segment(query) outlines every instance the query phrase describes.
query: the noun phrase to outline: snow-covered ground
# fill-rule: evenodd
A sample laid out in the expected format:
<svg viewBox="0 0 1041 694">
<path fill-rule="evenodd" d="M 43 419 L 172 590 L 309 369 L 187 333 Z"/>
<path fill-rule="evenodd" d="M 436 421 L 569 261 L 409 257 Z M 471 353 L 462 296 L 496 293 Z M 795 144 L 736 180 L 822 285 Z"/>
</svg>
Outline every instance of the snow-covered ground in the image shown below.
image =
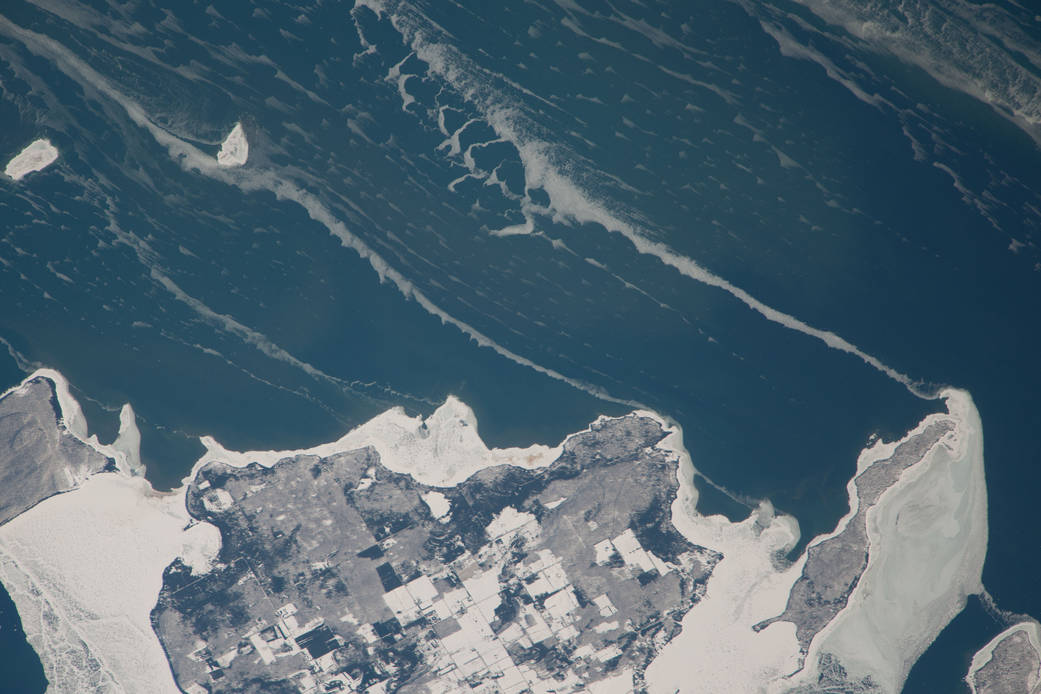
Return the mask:
<svg viewBox="0 0 1041 694">
<path fill-rule="evenodd" d="M 184 506 L 184 488 L 169 494 L 158 494 L 140 476 L 139 436 L 132 408 L 128 404 L 121 410 L 119 436 L 111 445 L 101 445 L 95 436 L 87 436 L 87 422 L 64 377 L 57 371 L 41 368 L 2 396 L 14 395 L 30 380 L 41 376 L 53 381 L 63 423 L 70 433 L 105 456 L 115 459 L 119 472 L 99 473 L 78 481 L 76 490 L 50 497 L 0 527 L 0 580 L 15 602 L 29 641 L 40 656 L 52 692 L 177 692 L 163 651 L 148 618 L 157 598 L 164 568 L 177 557 L 204 571 L 219 548 L 219 531 L 203 523 L 184 530 L 191 521 Z"/>
<path fill-rule="evenodd" d="M 724 554 L 709 580 L 704 598 L 686 614 L 682 633 L 667 646 L 646 672 L 650 692 L 781 691 L 816 678 L 817 654 L 832 653 L 858 678 L 868 674 L 888 691 L 898 691 L 911 664 L 962 606 L 967 594 L 978 591 L 987 535 L 981 422 L 967 392 L 945 391 L 949 413 L 928 416 L 915 431 L 938 419 L 949 419 L 955 427 L 884 493 L 868 516 L 870 547 L 869 565 L 845 609 L 812 641 L 805 671 L 797 674 L 800 656 L 793 623 L 776 622 L 756 633 L 751 626 L 781 613 L 805 558 L 786 566 L 779 558 L 799 540 L 798 524 L 765 502 L 747 519 L 738 523 L 697 513 L 693 469 L 679 427 L 650 412 L 670 433 L 658 446 L 677 459 L 680 489 L 673 506 L 673 523 L 690 541 Z M 100 448 L 121 460 L 122 472 L 94 475 L 74 491 L 49 499 L 0 528 L 0 578 L 11 593 L 55 691 L 105 690 L 135 692 L 176 691 L 162 648 L 148 621 L 162 582 L 162 570 L 178 556 L 201 572 L 215 559 L 220 535 L 210 524 L 192 523 L 184 507 L 185 486 L 163 495 L 129 472 L 137 467 L 136 439 L 130 408 L 124 410 L 120 443 Z M 479 437 L 475 415 L 463 402 L 451 397 L 428 418 L 409 417 L 399 408 L 388 410 L 334 442 L 299 451 L 234 452 L 205 437 L 206 451 L 192 471 L 215 459 L 239 467 L 255 462 L 268 466 L 297 454 L 329 455 L 366 446 L 374 447 L 387 467 L 431 486 L 450 487 L 485 467 L 506 463 L 531 469 L 551 464 L 564 445 L 490 450 Z M 83 437 L 86 424 L 61 375 L 47 371 L 58 383 L 59 401 L 69 428 Z M 857 471 L 884 457 L 896 444 L 879 442 L 862 454 Z M 430 497 L 432 509 L 442 500 Z"/>
<path fill-rule="evenodd" d="M 945 626 L 963 609 L 968 595 L 982 592 L 982 571 L 988 539 L 987 502 L 983 463 L 983 435 L 980 417 L 967 391 L 948 389 L 941 394 L 947 403 L 948 414 L 932 415 L 923 422 L 948 418 L 956 426 L 926 453 L 922 461 L 908 468 L 868 514 L 867 527 L 871 549 L 867 568 L 844 610 L 821 631 L 811 645 L 802 682 L 816 681 L 817 655 L 829 652 L 838 658 L 854 680 L 868 676 L 886 692 L 899 692 L 912 666 Z"/>
<path fill-rule="evenodd" d="M 200 523 L 184 530 L 189 521 L 182 493 L 157 495 L 145 480 L 118 473 L 103 473 L 93 476 L 73 492 L 54 496 L 0 528 L 0 578 L 17 606 L 29 641 L 40 656 L 52 692 L 118 691 L 127 692 L 178 692 L 160 643 L 148 619 L 161 587 L 163 570 L 178 556 L 184 556 L 202 569 L 209 553 L 219 549 L 219 534 L 215 527 Z"/>
<path fill-rule="evenodd" d="M 1015 687 L 1022 687 L 1023 694 L 1036 694 L 1041 688 L 1041 624 L 1033 620 L 1026 620 L 1013 625 L 1006 629 L 996 636 L 975 654 L 970 664 L 965 680 L 973 694 L 993 694 L 997 692 L 1013 691 Z M 992 662 L 999 647 L 1019 634 L 1025 635 L 1027 647 L 1022 648 L 1017 655 L 1010 656 L 1006 650 L 1004 661 Z M 997 671 L 989 677 L 983 675 L 984 683 L 978 681 L 979 673 L 995 667 Z"/>
<path fill-rule="evenodd" d="M 804 669 L 799 671 L 799 649 L 793 624 L 779 621 L 755 633 L 753 625 L 784 612 L 789 592 L 801 572 L 806 553 L 791 566 L 779 568 L 779 556 L 787 552 L 800 536 L 794 518 L 775 514 L 767 503 L 742 523 L 731 523 L 721 516 L 704 517 L 697 513 L 684 484 L 673 508 L 673 522 L 693 542 L 724 553 L 709 580 L 704 600 L 684 618 L 682 634 L 669 644 L 647 671 L 647 683 L 654 692 L 783 692 L 800 685 L 816 684 L 818 656 L 827 652 L 838 659 L 855 681 L 868 676 L 886 692 L 899 692 L 911 666 L 945 626 L 963 608 L 967 595 L 982 591 L 981 576 L 987 541 L 986 491 L 983 477 L 982 430 L 979 416 L 967 392 L 950 389 L 943 393 L 949 413 L 930 415 L 902 441 L 936 421 L 947 419 L 955 426 L 884 493 L 868 515 L 869 563 L 845 608 L 812 640 Z M 859 457 L 857 473 L 892 454 L 899 442 L 876 443 Z M 839 531 L 855 512 L 856 492 L 849 484 L 851 511 L 839 524 Z M 680 476 L 689 480 L 693 470 L 689 466 Z M 677 453 L 684 456 L 676 439 Z"/>
<path fill-rule="evenodd" d="M 136 425 L 136 419 L 133 409 L 129 403 L 123 405 L 120 414 L 120 425 L 117 437 L 111 444 L 105 445 L 100 443 L 96 435 L 88 435 L 88 423 L 77 400 L 71 395 L 69 383 L 61 373 L 53 369 L 41 368 L 24 378 L 21 383 L 8 389 L 0 394 L 0 398 L 19 394 L 29 382 L 36 378 L 45 378 L 53 384 L 65 428 L 75 437 L 104 456 L 113 459 L 119 469 L 129 474 L 143 474 L 143 469 L 139 456 L 140 434 Z M 74 478 L 74 482 L 83 481 Z"/>
</svg>

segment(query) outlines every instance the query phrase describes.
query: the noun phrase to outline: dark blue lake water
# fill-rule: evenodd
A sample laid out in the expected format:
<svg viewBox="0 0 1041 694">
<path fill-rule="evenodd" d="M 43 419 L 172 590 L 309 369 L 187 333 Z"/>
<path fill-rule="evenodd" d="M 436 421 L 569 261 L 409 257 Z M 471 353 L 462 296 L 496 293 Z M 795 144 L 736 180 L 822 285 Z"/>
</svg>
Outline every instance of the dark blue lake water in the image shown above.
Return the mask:
<svg viewBox="0 0 1041 694">
<path fill-rule="evenodd" d="M 1039 391 L 1041 163 L 1034 124 L 1039 65 L 1034 18 L 955 1 L 932 6 L 898 3 L 728 2 L 327 3 L 112 8 L 107 3 L 9 1 L 0 15 L 0 159 L 46 135 L 62 155 L 43 173 L 0 185 L 0 333 L 17 365 L 2 372 L 8 385 L 37 364 L 58 368 L 69 378 L 102 440 L 115 436 L 118 406 L 130 400 L 139 416 L 147 475 L 158 488 L 175 487 L 202 450 L 195 438 L 209 433 L 231 448 L 290 448 L 330 440 L 392 405 L 425 414 L 453 393 L 473 407 L 490 446 L 554 443 L 598 416 L 648 406 L 679 421 L 697 468 L 742 500 L 768 499 L 800 520 L 805 540 L 831 529 L 846 509 L 845 485 L 869 436 L 898 437 L 943 404 L 911 394 L 948 384 L 969 389 L 983 417 L 991 535 L 984 582 L 1003 608 L 1041 617 L 1039 531 L 1030 511 L 1041 480 Z M 215 154 L 223 137 L 241 120 L 251 146 L 248 166 L 226 171 L 192 168 L 193 156 Z M 927 654 L 932 667 L 963 668 L 962 648 L 949 636 Z M 864 14 L 890 30 L 885 40 L 857 33 Z"/>
<path fill-rule="evenodd" d="M 3 677 L 0 681 L 0 692 L 8 692 L 12 694 L 44 691 L 47 683 L 40 660 L 27 641 L 17 610 L 6 589 L 0 584 L 0 654 L 0 665 L 3 665 Z"/>
</svg>

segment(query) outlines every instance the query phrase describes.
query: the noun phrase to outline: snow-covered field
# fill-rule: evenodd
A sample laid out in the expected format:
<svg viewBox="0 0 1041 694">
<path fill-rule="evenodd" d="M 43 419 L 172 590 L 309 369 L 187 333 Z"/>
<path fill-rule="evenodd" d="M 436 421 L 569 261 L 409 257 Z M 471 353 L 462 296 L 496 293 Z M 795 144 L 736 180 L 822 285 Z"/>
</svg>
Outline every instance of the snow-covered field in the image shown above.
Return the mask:
<svg viewBox="0 0 1041 694">
<path fill-rule="evenodd" d="M 702 601 L 688 612 L 681 632 L 647 670 L 647 683 L 653 692 L 781 691 L 814 679 L 818 653 L 832 653 L 857 677 L 869 675 L 887 691 L 898 692 L 911 664 L 961 608 L 967 594 L 978 591 L 987 535 L 981 422 L 967 392 L 945 391 L 949 413 L 928 416 L 915 431 L 938 419 L 949 419 L 955 427 L 884 493 L 867 518 L 871 545 L 868 567 L 846 608 L 812 641 L 805 671 L 794 675 L 801 661 L 793 624 L 779 621 L 756 633 L 751 626 L 782 612 L 806 556 L 789 565 L 780 559 L 800 538 L 796 519 L 775 512 L 768 501 L 741 523 L 697 513 L 692 461 L 683 446 L 681 429 L 649 411 L 670 433 L 659 445 L 677 459 L 680 490 L 673 506 L 673 523 L 690 541 L 722 553 Z M 160 590 L 163 569 L 177 557 L 203 572 L 219 550 L 219 532 L 209 524 L 191 522 L 184 505 L 185 486 L 167 494 L 157 494 L 144 480 L 130 473 L 139 465 L 131 411 L 124 410 L 120 442 L 99 448 L 120 459 L 121 472 L 94 475 L 74 491 L 49 499 L 0 528 L 0 578 L 16 602 L 29 638 L 43 661 L 53 691 L 177 691 L 160 644 L 148 618 Z M 489 450 L 480 438 L 474 413 L 463 402 L 451 397 L 426 420 L 392 408 L 334 442 L 301 451 L 234 452 L 205 437 L 206 452 L 193 469 L 216 459 L 239 467 L 255 462 L 269 467 L 281 459 L 303 453 L 324 456 L 365 446 L 374 447 L 387 467 L 429 485 L 450 487 L 485 467 L 506 463 L 532 469 L 553 463 L 564 445 Z M 60 405 L 71 430 L 83 436 L 86 424 L 60 373 L 46 372 L 59 383 Z M 861 455 L 858 472 L 889 454 L 896 444 L 878 442 Z"/>
</svg>

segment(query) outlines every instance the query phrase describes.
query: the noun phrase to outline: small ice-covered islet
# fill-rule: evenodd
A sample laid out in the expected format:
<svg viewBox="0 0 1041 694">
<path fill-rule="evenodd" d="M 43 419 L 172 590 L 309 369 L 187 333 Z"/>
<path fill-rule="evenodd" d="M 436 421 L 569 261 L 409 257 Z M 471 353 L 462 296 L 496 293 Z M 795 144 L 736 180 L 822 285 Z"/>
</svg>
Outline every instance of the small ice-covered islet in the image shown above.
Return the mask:
<svg viewBox="0 0 1041 694">
<path fill-rule="evenodd" d="M 218 165 L 224 167 L 236 167 L 244 165 L 248 158 L 249 145 L 243 128 L 240 121 L 234 127 L 223 142 L 217 156 Z"/>
<path fill-rule="evenodd" d="M 648 411 L 599 420 L 554 447 L 487 449 L 469 407 L 452 397 L 425 420 L 391 409 L 333 442 L 305 450 L 236 453 L 205 437 L 206 451 L 179 489 L 159 495 L 133 471 L 140 465 L 131 408 L 124 408 L 120 440 L 107 447 L 86 436 L 86 424 L 59 373 L 42 371 L 0 399 L 2 410 L 34 412 L 56 390 L 62 416 L 34 418 L 33 432 L 14 432 L 0 446 L 16 447 L 33 439 L 37 469 L 54 471 L 45 486 L 20 484 L 21 502 L 0 526 L 0 573 L 53 686 L 70 690 L 230 692 L 262 680 L 287 691 L 457 691 L 476 688 L 483 692 L 756 692 L 798 694 L 827 691 L 888 694 L 899 693 L 911 665 L 975 591 L 979 592 L 987 532 L 981 422 L 967 392 L 944 391 L 948 412 L 931 415 L 899 441 L 875 444 L 863 452 L 848 487 L 850 510 L 833 533 L 815 539 L 795 563 L 782 560 L 800 537 L 797 522 L 764 503 L 743 522 L 698 513 L 693 467 L 677 426 Z M 1008 633 L 975 659 L 968 679 L 979 694 L 996 694 L 994 675 L 1014 670 L 1034 687 L 1040 649 L 1033 626 Z M 0 465 L 29 466 L 25 455 L 7 455 Z M 79 442 L 91 464 L 71 463 Z"/>
<path fill-rule="evenodd" d="M 7 176 L 17 181 L 31 173 L 43 170 L 57 160 L 59 153 L 56 147 L 48 139 L 42 138 L 34 141 L 8 162 L 4 172 Z"/>
</svg>

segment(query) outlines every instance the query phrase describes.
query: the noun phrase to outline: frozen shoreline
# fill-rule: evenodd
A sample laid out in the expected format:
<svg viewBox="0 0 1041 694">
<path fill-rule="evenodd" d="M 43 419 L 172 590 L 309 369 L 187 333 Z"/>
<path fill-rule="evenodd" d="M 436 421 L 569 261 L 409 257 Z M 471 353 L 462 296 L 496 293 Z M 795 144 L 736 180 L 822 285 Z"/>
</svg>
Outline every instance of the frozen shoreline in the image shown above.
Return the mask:
<svg viewBox="0 0 1041 694">
<path fill-rule="evenodd" d="M 884 493 L 871 512 L 871 561 L 849 603 L 813 640 L 803 671 L 793 623 L 779 621 L 757 632 L 751 627 L 782 612 L 807 555 L 787 567 L 778 559 L 800 539 L 796 519 L 774 512 L 768 501 L 741 523 L 698 513 L 693 464 L 683 444 L 681 427 L 650 411 L 632 413 L 657 420 L 668 435 L 656 446 L 675 457 L 679 487 L 672 509 L 672 522 L 690 541 L 725 555 L 711 575 L 704 598 L 685 615 L 682 632 L 665 647 L 646 672 L 650 691 L 787 691 L 815 679 L 818 654 L 834 654 L 856 676 L 870 675 L 886 691 L 897 692 L 911 664 L 980 585 L 979 579 L 986 542 L 986 500 L 982 482 L 982 434 L 977 413 L 967 392 L 945 391 L 949 413 L 928 416 L 904 440 L 934 421 L 949 419 L 956 426 Z M 86 435 L 86 422 L 63 377 L 55 371 L 39 371 L 54 381 L 63 416 L 72 432 L 105 455 L 118 457 L 120 472 L 93 475 L 76 490 L 47 500 L 0 528 L 0 578 L 8 587 L 56 692 L 82 687 L 92 667 L 76 659 L 87 653 L 111 682 L 111 691 L 177 691 L 162 648 L 148 621 L 161 585 L 163 569 L 178 557 L 201 573 L 214 563 L 221 542 L 215 526 L 191 521 L 185 508 L 186 485 L 164 495 L 128 473 L 139 466 L 131 408 L 121 412 L 121 439 L 106 447 Z M 429 418 L 408 417 L 400 407 L 389 410 L 332 442 L 296 451 L 230 452 L 209 436 L 202 439 L 206 448 L 185 483 L 206 463 L 216 460 L 238 467 L 255 463 L 266 466 L 296 455 L 326 456 L 371 445 L 379 454 L 383 465 L 431 486 L 452 487 L 484 467 L 505 464 L 531 469 L 547 466 L 559 457 L 564 445 L 489 450 L 481 440 L 473 410 L 451 396 Z M 905 619 L 878 623 L 878 600 L 923 600 L 931 609 L 900 611 Z M 922 570 L 921 562 L 935 562 L 942 574 L 899 594 L 887 593 L 910 573 Z M 876 442 L 859 456 L 857 474 L 889 455 L 899 442 Z M 856 511 L 857 497 L 852 479 L 848 487 L 851 509 L 831 534 L 816 538 L 811 545 L 842 531 Z M 895 516 L 918 508 L 915 524 L 895 526 Z"/>
<path fill-rule="evenodd" d="M 885 692 L 899 692 L 912 666 L 947 624 L 963 609 L 968 595 L 982 592 L 982 569 L 987 547 L 987 500 L 983 469 L 982 424 L 968 392 L 949 388 L 940 394 L 947 402 L 948 412 L 928 416 L 915 431 L 938 421 L 949 420 L 955 427 L 930 448 L 921 461 L 909 467 L 868 512 L 869 563 L 845 608 L 815 637 L 807 655 L 805 670 L 793 681 L 804 685 L 816 681 L 821 656 L 837 657 L 853 682 L 868 677 Z M 862 464 L 891 453 L 891 444 L 878 445 L 862 454 Z"/>
<path fill-rule="evenodd" d="M 721 516 L 699 516 L 682 480 L 694 472 L 688 465 L 681 466 L 681 492 L 673 506 L 673 522 L 692 541 L 724 553 L 709 582 L 704 600 L 684 618 L 683 632 L 665 648 L 646 673 L 651 691 L 715 692 L 724 691 L 772 692 L 811 691 L 818 681 L 818 658 L 825 653 L 838 659 L 855 682 L 867 676 L 885 692 L 899 692 L 912 664 L 963 606 L 967 595 L 982 590 L 981 575 L 987 540 L 986 493 L 983 482 L 982 427 L 968 393 L 951 389 L 943 392 L 950 412 L 928 416 L 898 442 L 877 441 L 859 455 L 856 475 L 891 455 L 898 445 L 937 421 L 951 420 L 955 427 L 887 489 L 869 513 L 870 562 L 845 608 L 813 638 L 803 669 L 794 624 L 778 621 L 755 633 L 753 625 L 784 612 L 787 598 L 807 558 L 805 551 L 795 563 L 784 568 L 778 560 L 798 539 L 798 525 L 792 517 L 776 515 L 768 504 L 743 522 L 731 523 Z M 833 532 L 813 539 L 810 547 L 842 532 L 858 510 L 859 498 L 852 478 L 847 486 L 850 508 Z M 900 527 L 895 521 L 902 511 L 907 516 Z M 909 609 L 892 609 L 893 604 L 907 604 Z M 878 615 L 895 615 L 888 622 Z"/>
<path fill-rule="evenodd" d="M 161 586 L 163 569 L 178 556 L 194 557 L 207 548 L 217 551 L 220 535 L 209 525 L 195 525 L 185 531 L 189 518 L 184 508 L 183 494 L 157 495 L 145 480 L 116 473 L 98 473 L 73 491 L 50 498 L 0 528 L 0 578 L 17 606 L 28 640 L 40 656 L 52 692 L 77 691 L 178 692 L 161 646 L 151 627 L 150 614 Z"/>
<path fill-rule="evenodd" d="M 186 484 L 168 493 L 156 493 L 145 480 L 130 475 L 139 468 L 138 434 L 129 405 L 121 411 L 120 439 L 107 446 L 87 434 L 87 421 L 61 373 L 46 368 L 28 376 L 23 383 L 41 375 L 54 383 L 65 426 L 81 441 L 116 461 L 119 472 L 95 474 L 72 491 L 47 499 L 0 528 L 0 578 L 15 601 L 30 643 L 41 658 L 52 692 L 95 690 L 117 692 L 178 692 L 160 642 L 151 627 L 150 616 L 161 586 L 163 570 L 178 557 L 200 574 L 213 565 L 220 547 L 219 531 L 210 524 L 193 522 L 185 507 Z M 238 467 L 254 463 L 270 466 L 284 458 L 304 454 L 324 456 L 373 445 L 386 466 L 434 486 L 453 486 L 484 467 L 502 464 L 531 468 L 547 466 L 559 456 L 562 447 L 534 446 L 524 449 L 488 449 L 478 436 L 476 419 L 471 409 L 452 396 L 427 419 L 406 416 L 401 408 L 393 408 L 351 431 L 337 441 L 297 451 L 232 452 L 208 437 L 202 438 L 207 452 L 195 463 L 186 483 L 204 463 L 219 460 Z"/>
<path fill-rule="evenodd" d="M 42 138 L 34 141 L 9 161 L 5 168 L 4 173 L 15 181 L 20 180 L 29 174 L 44 169 L 58 159 L 59 152 L 48 139 Z"/>
<path fill-rule="evenodd" d="M 241 467 L 253 462 L 269 467 L 282 459 L 299 455 L 327 456 L 372 445 L 377 451 L 384 466 L 395 472 L 411 475 L 416 481 L 432 486 L 451 488 L 482 468 L 504 464 L 530 469 L 547 466 L 561 454 L 563 442 L 554 447 L 537 444 L 526 448 L 489 449 L 480 438 L 475 414 L 467 405 L 452 395 L 425 420 L 421 417 L 408 417 L 400 407 L 392 408 L 350 431 L 336 441 L 298 450 L 237 452 L 227 450 L 211 437 L 201 437 L 206 452 L 196 463 L 185 482 L 191 479 L 202 464 L 214 460 Z"/>
<path fill-rule="evenodd" d="M 86 419 L 78 402 L 71 394 L 69 383 L 61 373 L 53 369 L 41 368 L 28 375 L 18 384 L 9 388 L 0 394 L 0 399 L 24 388 L 32 379 L 43 378 L 48 380 L 53 384 L 63 423 L 68 432 L 81 442 L 102 455 L 112 459 L 120 470 L 132 475 L 144 474 L 139 452 L 140 438 L 133 409 L 129 403 L 123 405 L 120 414 L 120 425 L 116 439 L 110 444 L 101 444 L 96 435 L 88 435 L 88 427 Z"/>
<path fill-rule="evenodd" d="M 1024 690 L 1026 694 L 1034 694 L 1041 689 L 1041 624 L 1031 619 L 1013 625 L 996 636 L 973 656 L 965 680 L 973 694 L 991 694 L 996 691 L 989 686 L 986 680 L 982 683 L 977 681 L 978 674 L 991 667 L 997 649 L 1020 633 L 1026 637 L 1026 642 L 1032 650 L 1030 657 L 1033 662 L 1023 663 L 996 663 L 1000 669 L 999 675 L 1010 675 L 1009 670 L 1015 670 L 1017 665 L 1020 666 L 1021 674 L 1026 676 L 1026 681 L 1020 683 L 1029 689 Z"/>
<path fill-rule="evenodd" d="M 126 404 L 121 411 L 119 435 L 112 444 L 102 445 L 95 435 L 88 435 L 87 422 L 62 373 L 41 368 L 0 396 L 14 395 L 37 377 L 52 382 L 63 426 L 77 440 L 115 462 L 116 472 L 101 472 L 73 481 L 73 489 L 50 496 L 0 527 L 0 579 L 14 600 L 29 641 L 39 655 L 52 692 L 105 691 L 177 692 L 161 646 L 151 629 L 149 614 L 161 584 L 163 569 L 180 554 L 201 569 L 208 557 L 199 558 L 200 552 L 212 556 L 219 547 L 219 533 L 200 524 L 184 531 L 190 520 L 184 506 L 184 490 L 166 494 L 156 493 L 140 475 L 139 436 L 132 408 Z"/>
</svg>

